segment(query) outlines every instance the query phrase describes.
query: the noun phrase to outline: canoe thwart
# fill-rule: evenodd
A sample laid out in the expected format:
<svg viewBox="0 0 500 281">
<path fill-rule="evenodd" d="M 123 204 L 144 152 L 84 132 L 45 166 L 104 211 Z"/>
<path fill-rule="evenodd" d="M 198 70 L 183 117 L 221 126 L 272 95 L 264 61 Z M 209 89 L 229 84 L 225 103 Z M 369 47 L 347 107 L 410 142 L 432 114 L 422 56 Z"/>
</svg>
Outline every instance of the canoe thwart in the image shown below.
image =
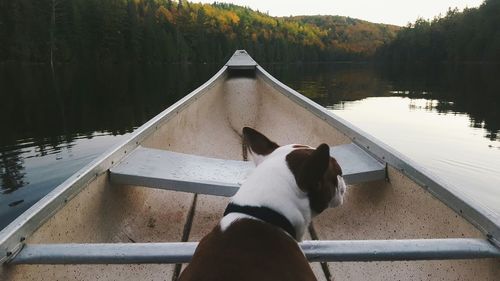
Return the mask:
<svg viewBox="0 0 500 281">
<path fill-rule="evenodd" d="M 150 187 L 171 190 L 221 196 L 233 196 L 241 184 L 254 167 L 252 162 L 219 159 L 148 148 L 138 147 L 120 163 L 110 169 L 110 179 L 112 183 Z M 331 147 L 331 155 L 335 157 L 343 169 L 344 178 L 347 184 L 352 184 L 369 181 L 385 179 L 385 166 L 353 143 L 338 146 Z"/>
<path fill-rule="evenodd" d="M 330 155 L 336 159 L 342 169 L 344 179 L 347 184 L 354 184 L 385 179 L 386 177 L 385 165 L 377 160 L 357 145 L 352 143 L 330 147 Z"/>
<path fill-rule="evenodd" d="M 366 240 L 306 241 L 299 243 L 309 262 L 386 261 L 429 260 L 492 258 L 500 258 L 500 250 L 486 240 L 461 238 L 452 238 L 448 239 L 424 239 L 402 240 Z M 28 244 L 8 263 L 13 264 L 121 264 L 170 263 L 185 263 L 190 262 L 198 242 L 177 242 L 175 243 L 114 243 L 92 244 Z"/>
<path fill-rule="evenodd" d="M 248 174 L 254 167 L 253 163 L 249 162 L 211 158 L 162 150 L 138 147 L 120 163 L 110 169 L 110 179 L 112 183 L 150 187 L 179 191 L 230 197 L 236 193 L 239 187 Z"/>
</svg>

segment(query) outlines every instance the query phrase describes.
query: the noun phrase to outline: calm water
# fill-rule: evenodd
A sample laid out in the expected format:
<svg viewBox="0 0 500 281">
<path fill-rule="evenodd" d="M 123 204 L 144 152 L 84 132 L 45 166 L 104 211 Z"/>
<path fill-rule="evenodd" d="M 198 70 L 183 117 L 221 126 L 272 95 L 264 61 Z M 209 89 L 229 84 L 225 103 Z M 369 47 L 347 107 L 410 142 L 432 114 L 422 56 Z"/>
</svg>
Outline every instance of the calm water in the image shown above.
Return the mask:
<svg viewBox="0 0 500 281">
<path fill-rule="evenodd" d="M 272 68 L 272 73 L 290 86 L 328 108 L 333 112 L 414 160 L 449 183 L 454 188 L 454 192 L 464 194 L 500 215 L 500 65 L 472 65 L 456 67 L 435 66 L 429 69 L 407 69 L 383 67 L 375 67 L 359 64 L 338 64 L 336 65 L 307 65 L 291 68 L 278 65 Z"/>
<path fill-rule="evenodd" d="M 0 66 L 0 124 L 2 128 L 0 143 L 0 229 L 72 174 L 159 112 L 208 79 L 219 69 L 218 65 L 125 66 L 97 67 L 60 67 L 53 76 L 46 66 L 5 66 Z M 500 117 L 500 70 L 498 66 L 465 66 L 455 68 L 433 67 L 431 71 L 425 70 L 392 69 L 359 64 L 295 64 L 264 66 L 277 78 L 408 156 L 455 185 L 456 192 L 462 192 L 500 214 Z"/>
</svg>

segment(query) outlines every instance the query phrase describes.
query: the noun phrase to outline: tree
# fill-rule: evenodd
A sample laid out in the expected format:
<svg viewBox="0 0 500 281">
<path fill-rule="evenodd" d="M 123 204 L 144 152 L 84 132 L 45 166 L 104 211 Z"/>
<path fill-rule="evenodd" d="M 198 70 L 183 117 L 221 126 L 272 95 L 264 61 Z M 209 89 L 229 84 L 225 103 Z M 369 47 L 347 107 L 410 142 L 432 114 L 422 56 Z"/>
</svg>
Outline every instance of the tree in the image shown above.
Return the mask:
<svg viewBox="0 0 500 281">
<path fill-rule="evenodd" d="M 22 0 L 0 2 L 0 39 L 7 44 L 0 44 L 0 61 L 45 62 L 54 67 L 54 63 L 89 62 L 104 63 L 137 62 L 153 63 L 194 61 L 203 62 L 220 62 L 237 48 L 250 50 L 253 56 L 261 61 L 325 60 L 340 59 L 366 59 L 381 43 L 393 40 L 397 27 L 374 24 L 359 20 L 340 17 L 323 16 L 278 18 L 247 8 L 225 3 L 201 4 L 184 1 L 160 0 L 40 0 L 36 1 Z"/>
</svg>

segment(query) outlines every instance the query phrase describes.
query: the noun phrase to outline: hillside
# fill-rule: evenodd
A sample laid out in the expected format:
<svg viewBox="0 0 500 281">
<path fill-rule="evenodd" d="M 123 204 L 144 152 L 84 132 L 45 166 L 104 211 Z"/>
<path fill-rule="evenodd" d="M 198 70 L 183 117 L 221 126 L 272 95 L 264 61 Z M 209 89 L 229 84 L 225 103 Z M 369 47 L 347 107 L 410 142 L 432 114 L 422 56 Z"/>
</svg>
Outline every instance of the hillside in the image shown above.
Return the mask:
<svg viewBox="0 0 500 281">
<path fill-rule="evenodd" d="M 338 16 L 297 16 L 290 19 L 306 24 L 320 27 L 323 30 L 327 31 L 326 35 L 323 39 L 325 43 L 329 45 L 331 49 L 341 50 L 346 54 L 358 54 L 365 57 L 373 55 L 376 49 L 381 46 L 392 41 L 401 27 L 383 24 L 377 24 L 353 18 Z"/>
<path fill-rule="evenodd" d="M 166 0 L 13 0 L 0 2 L 0 61 L 48 63 L 52 60 L 61 63 L 85 62 L 102 63 L 140 62 L 145 63 L 194 62 L 222 62 L 236 49 L 246 49 L 260 62 L 356 60 L 368 58 L 377 47 L 393 39 L 398 28 L 339 16 L 272 17 L 266 14 L 243 7 L 225 3 L 204 4 Z"/>
</svg>

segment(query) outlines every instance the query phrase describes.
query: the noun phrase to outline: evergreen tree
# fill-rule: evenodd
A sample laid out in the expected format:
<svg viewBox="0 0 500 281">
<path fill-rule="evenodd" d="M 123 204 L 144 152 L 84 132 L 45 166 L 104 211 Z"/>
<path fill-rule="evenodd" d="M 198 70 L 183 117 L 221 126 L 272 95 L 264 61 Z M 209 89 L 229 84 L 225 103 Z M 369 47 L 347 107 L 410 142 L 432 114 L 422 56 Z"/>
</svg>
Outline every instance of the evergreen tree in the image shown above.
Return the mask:
<svg viewBox="0 0 500 281">
<path fill-rule="evenodd" d="M 446 62 L 455 63 L 477 61 L 500 62 L 500 34 L 499 30 L 500 24 L 500 0 L 487 0 L 479 8 L 465 9 L 462 13 L 456 9 L 449 9 L 445 16 L 436 18 L 430 21 L 421 19 L 401 30 L 393 41 L 387 43 L 378 50 L 377 58 L 382 61 L 405 64 Z"/>
<path fill-rule="evenodd" d="M 0 2 L 0 61 L 59 63 L 88 62 L 99 63 L 139 62 L 150 63 L 177 62 L 221 62 L 236 49 L 246 49 L 259 61 L 329 60 L 344 59 L 366 59 L 380 44 L 392 40 L 398 27 L 374 24 L 359 20 L 325 16 L 281 18 L 274 17 L 246 8 L 226 3 L 202 4 L 183 1 L 159 0 L 12 0 Z"/>
</svg>

